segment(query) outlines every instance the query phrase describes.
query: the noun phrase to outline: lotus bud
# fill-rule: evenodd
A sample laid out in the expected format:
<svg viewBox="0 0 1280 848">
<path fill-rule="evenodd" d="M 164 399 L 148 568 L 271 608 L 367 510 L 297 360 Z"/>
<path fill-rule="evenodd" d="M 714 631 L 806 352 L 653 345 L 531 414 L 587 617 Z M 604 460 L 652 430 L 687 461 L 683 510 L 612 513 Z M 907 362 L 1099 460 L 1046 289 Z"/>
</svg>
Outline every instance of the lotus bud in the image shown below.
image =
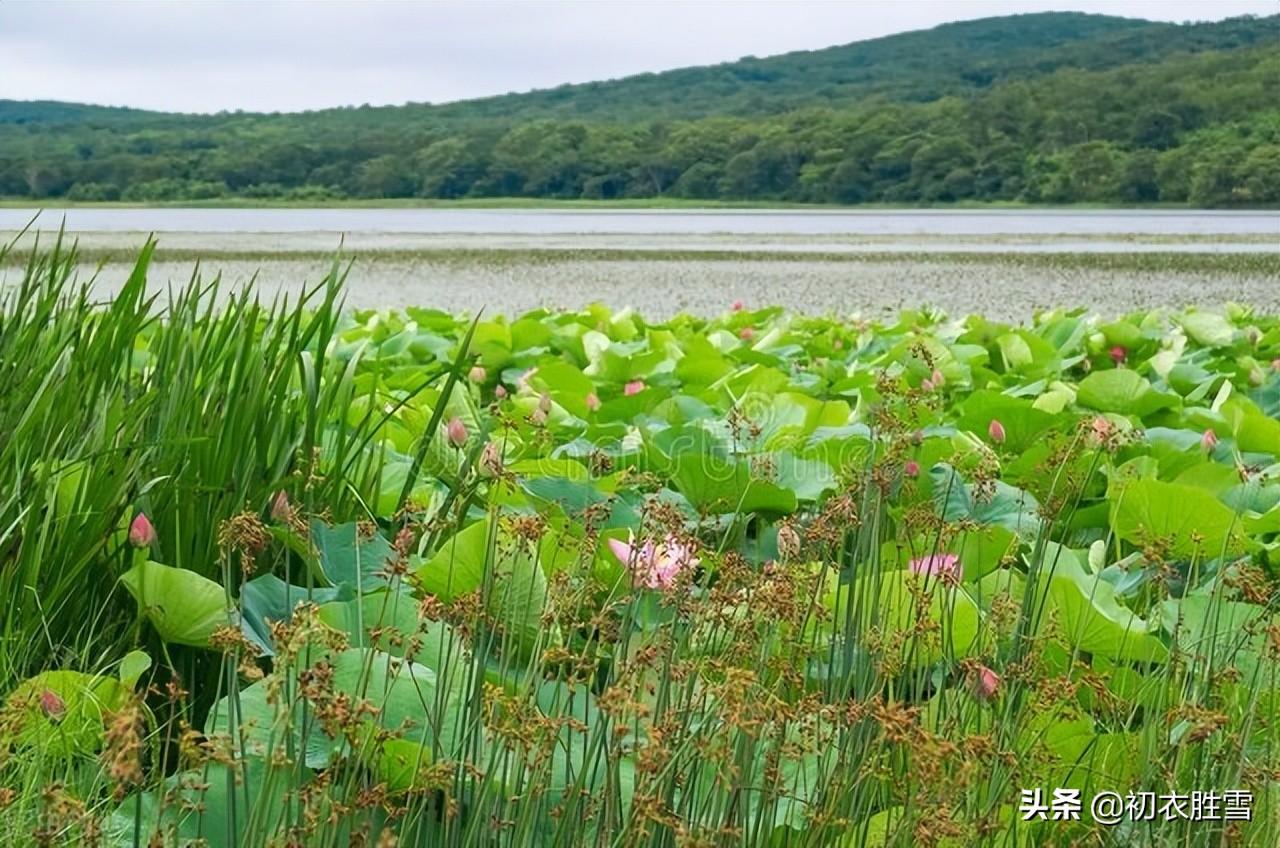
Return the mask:
<svg viewBox="0 0 1280 848">
<path fill-rule="evenodd" d="M 272 502 L 270 513 L 271 518 L 276 521 L 287 522 L 291 520 L 293 516 L 293 511 L 287 495 L 284 490 L 279 490 L 275 496 Z"/>
<path fill-rule="evenodd" d="M 624 387 L 624 396 L 632 396 L 639 393 L 645 389 L 645 383 L 641 380 L 636 380 L 625 383 Z"/>
<path fill-rule="evenodd" d="M 801 548 L 801 537 L 791 524 L 785 523 L 779 526 L 777 536 L 777 545 L 779 556 L 783 561 L 793 560 L 799 555 Z"/>
<path fill-rule="evenodd" d="M 139 548 L 151 546 L 156 540 L 156 533 L 154 528 L 145 513 L 139 512 L 130 525 L 128 537 L 131 544 Z"/>
<path fill-rule="evenodd" d="M 1100 442 L 1104 440 L 1112 434 L 1112 426 L 1110 421 L 1106 418 L 1102 416 L 1097 416 L 1090 422 L 1090 429 L 1095 438 Z"/>
<path fill-rule="evenodd" d="M 921 390 L 926 393 L 933 393 L 935 386 L 931 378 L 925 378 L 921 384 Z"/>
<path fill-rule="evenodd" d="M 904 465 L 904 474 L 909 478 L 914 478 L 918 477 L 920 470 L 919 463 L 915 460 L 908 460 Z"/>
<path fill-rule="evenodd" d="M 480 459 L 480 473 L 482 477 L 493 479 L 501 476 L 503 472 L 503 460 L 501 450 L 495 442 L 488 442 L 483 449 Z"/>
<path fill-rule="evenodd" d="M 447 424 L 446 429 L 448 441 L 456 448 L 460 448 L 464 446 L 467 440 L 468 436 L 466 425 L 458 416 L 453 416 Z"/>
<path fill-rule="evenodd" d="M 932 372 L 930 378 L 934 387 L 939 388 L 945 384 L 945 377 L 939 369 L 935 368 Z"/>
<path fill-rule="evenodd" d="M 749 326 L 740 329 L 739 333 L 739 337 L 741 340 L 749 342 L 754 339 L 755 333 L 753 328 Z"/>
<path fill-rule="evenodd" d="M 732 304 L 732 311 L 737 312 L 742 311 L 745 305 L 742 300 L 735 300 Z"/>
<path fill-rule="evenodd" d="M 988 434 L 992 442 L 996 444 L 1002 444 L 1006 438 L 1006 432 L 1001 422 L 997 419 L 992 419 L 988 428 Z"/>
<path fill-rule="evenodd" d="M 495 387 L 494 393 L 496 398 L 499 400 L 505 399 L 508 393 L 506 389 L 503 385 L 500 384 Z"/>
<path fill-rule="evenodd" d="M 910 439 L 913 445 L 919 445 L 923 443 L 925 436 L 923 429 L 918 429 L 912 432 Z"/>
<path fill-rule="evenodd" d="M 1215 432 L 1211 429 L 1206 429 L 1203 434 L 1200 441 L 1201 447 L 1206 453 L 1211 451 L 1219 444 L 1219 439 Z"/>
<path fill-rule="evenodd" d="M 66 713 L 66 706 L 64 700 L 56 693 L 48 689 L 44 689 L 41 694 L 39 700 L 40 709 L 49 719 L 59 719 Z"/>
<path fill-rule="evenodd" d="M 596 412 L 600 407 L 601 403 L 596 393 L 590 391 L 585 398 L 585 405 L 590 412 Z"/>
<path fill-rule="evenodd" d="M 1000 687 L 1001 679 L 995 671 L 984 665 L 979 667 L 972 677 L 972 690 L 975 697 L 982 701 L 989 701 L 997 695 Z"/>
<path fill-rule="evenodd" d="M 487 378 L 487 371 L 483 366 L 477 365 L 472 367 L 468 373 L 468 377 L 472 383 L 483 384 Z"/>
<path fill-rule="evenodd" d="M 1128 352 L 1123 346 L 1117 345 L 1111 348 L 1109 352 L 1112 360 L 1116 365 L 1124 364 L 1127 360 Z"/>
</svg>

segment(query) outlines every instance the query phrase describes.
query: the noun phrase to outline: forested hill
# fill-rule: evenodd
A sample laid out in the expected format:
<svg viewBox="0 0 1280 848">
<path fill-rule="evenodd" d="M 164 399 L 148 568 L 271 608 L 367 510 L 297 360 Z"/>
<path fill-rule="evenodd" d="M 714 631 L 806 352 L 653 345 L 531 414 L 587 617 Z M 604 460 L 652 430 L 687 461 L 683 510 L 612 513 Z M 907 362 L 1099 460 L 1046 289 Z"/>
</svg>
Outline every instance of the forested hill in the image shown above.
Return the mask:
<svg viewBox="0 0 1280 848">
<path fill-rule="evenodd" d="M 229 197 L 298 199 L 499 196 L 565 198 L 672 197 L 774 201 L 941 203 L 968 200 L 1022 200 L 1030 202 L 1169 202 L 1201 205 L 1280 203 L 1280 16 L 1180 25 L 1074 13 L 1047 13 L 968 21 L 838 47 L 446 104 L 347 108 L 292 114 L 181 115 L 75 104 L 0 100 L 0 197 L 154 201 Z"/>
</svg>

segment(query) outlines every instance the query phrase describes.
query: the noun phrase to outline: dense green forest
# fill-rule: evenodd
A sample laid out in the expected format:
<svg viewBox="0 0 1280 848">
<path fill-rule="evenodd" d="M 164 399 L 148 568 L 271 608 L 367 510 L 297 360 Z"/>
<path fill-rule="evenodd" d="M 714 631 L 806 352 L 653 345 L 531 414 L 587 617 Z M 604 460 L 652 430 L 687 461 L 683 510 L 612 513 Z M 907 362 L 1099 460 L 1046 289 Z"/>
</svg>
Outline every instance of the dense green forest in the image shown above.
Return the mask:
<svg viewBox="0 0 1280 848">
<path fill-rule="evenodd" d="M 292 114 L 180 115 L 62 103 L 0 101 L 0 197 L 84 201 L 151 201 L 270 198 L 320 202 L 346 198 L 675 198 L 838 203 L 942 203 L 971 200 L 1125 203 L 1167 202 L 1203 206 L 1280 204 L 1280 16 L 1180 25 L 1074 13 L 1045 13 L 964 22 L 833 48 L 441 105 L 347 108 Z"/>
</svg>

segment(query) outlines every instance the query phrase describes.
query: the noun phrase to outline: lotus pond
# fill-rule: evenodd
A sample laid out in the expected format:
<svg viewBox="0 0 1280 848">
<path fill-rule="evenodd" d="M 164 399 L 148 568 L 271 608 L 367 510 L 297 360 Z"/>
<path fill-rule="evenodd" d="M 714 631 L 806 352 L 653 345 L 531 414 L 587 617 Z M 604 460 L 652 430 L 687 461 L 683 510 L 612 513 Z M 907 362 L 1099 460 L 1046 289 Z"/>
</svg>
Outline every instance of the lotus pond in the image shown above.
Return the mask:
<svg viewBox="0 0 1280 848">
<path fill-rule="evenodd" d="M 891 324 L 726 303 L 722 316 L 650 322 L 630 311 L 533 312 L 519 316 L 344 310 L 341 266 L 296 301 L 261 302 L 197 277 L 160 305 L 145 293 L 151 245 L 109 304 L 78 282 L 76 252 L 60 244 L 34 252 L 0 303 L 0 831 L 13 845 L 762 846 L 1274 845 L 1280 809 L 1280 320 L 1240 306 L 1107 317 L 1047 311 L 1026 326 L 908 311 Z M 1251 820 L 1164 815 L 1102 824 L 1088 813 L 1095 792 L 1184 794 L 1250 792 Z M 1020 795 L 1077 788 L 1086 802 L 1079 820 L 1023 821 Z"/>
</svg>

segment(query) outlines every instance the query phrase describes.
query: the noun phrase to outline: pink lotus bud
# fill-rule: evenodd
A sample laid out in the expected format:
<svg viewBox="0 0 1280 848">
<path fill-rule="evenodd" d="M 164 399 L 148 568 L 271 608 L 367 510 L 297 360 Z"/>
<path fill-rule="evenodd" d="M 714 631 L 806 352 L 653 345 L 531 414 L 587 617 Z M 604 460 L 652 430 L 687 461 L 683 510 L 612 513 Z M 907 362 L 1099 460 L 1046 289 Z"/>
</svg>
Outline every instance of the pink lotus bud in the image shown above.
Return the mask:
<svg viewBox="0 0 1280 848">
<path fill-rule="evenodd" d="M 537 408 L 546 415 L 551 411 L 552 405 L 552 401 L 548 393 L 543 392 L 539 399 Z"/>
<path fill-rule="evenodd" d="M 484 383 L 487 377 L 487 372 L 485 368 L 479 365 L 477 365 L 472 367 L 468 373 L 468 378 L 475 383 Z"/>
<path fill-rule="evenodd" d="M 921 384 L 921 390 L 926 393 L 932 393 L 936 387 L 930 378 L 925 378 Z"/>
<path fill-rule="evenodd" d="M 499 400 L 505 399 L 508 393 L 506 389 L 503 385 L 500 384 L 495 387 L 494 393 L 496 398 Z"/>
<path fill-rule="evenodd" d="M 1109 352 L 1110 357 L 1115 364 L 1119 365 L 1127 361 L 1128 352 L 1123 346 L 1117 345 L 1111 348 Z"/>
<path fill-rule="evenodd" d="M 645 389 L 645 383 L 641 380 L 636 380 L 625 383 L 624 387 L 624 396 L 632 396 L 639 393 Z"/>
<path fill-rule="evenodd" d="M 1202 449 L 1207 452 L 1211 452 L 1219 443 L 1219 439 L 1216 434 L 1212 429 L 1207 429 L 1203 434 L 1200 441 Z"/>
<path fill-rule="evenodd" d="M 744 302 L 741 300 L 735 300 L 732 304 L 732 311 L 736 312 L 744 310 Z"/>
<path fill-rule="evenodd" d="M 935 368 L 932 372 L 930 378 L 935 388 L 941 388 L 945 383 L 945 377 L 939 369 Z"/>
<path fill-rule="evenodd" d="M 156 535 L 155 530 L 145 513 L 139 512 L 130 525 L 128 537 L 131 544 L 136 547 L 148 547 L 156 541 Z"/>
<path fill-rule="evenodd" d="M 272 502 L 270 513 L 271 518 L 277 521 L 286 522 L 291 520 L 293 515 L 293 511 L 287 495 L 284 490 L 279 490 L 275 496 Z"/>
<path fill-rule="evenodd" d="M 918 477 L 920 470 L 919 463 L 915 460 L 908 460 L 904 465 L 904 474 L 909 478 L 914 478 Z"/>
<path fill-rule="evenodd" d="M 1095 438 L 1101 442 L 1111 435 L 1113 429 L 1110 421 L 1102 416 L 1097 416 L 1090 422 L 1090 429 Z"/>
<path fill-rule="evenodd" d="M 466 426 L 458 416 L 454 416 L 448 422 L 446 428 L 447 437 L 450 443 L 456 448 L 460 448 L 464 446 L 468 437 L 468 432 Z"/>
<path fill-rule="evenodd" d="M 45 715 L 51 719 L 59 719 L 66 713 L 66 706 L 64 700 L 56 693 L 51 690 L 46 689 L 41 692 L 39 700 L 40 709 Z"/>
<path fill-rule="evenodd" d="M 750 341 L 754 338 L 755 332 L 753 328 L 749 326 L 740 329 L 739 334 L 739 338 L 744 341 Z"/>
<path fill-rule="evenodd" d="M 1001 679 L 997 673 L 985 665 L 980 667 L 973 676 L 971 683 L 973 693 L 976 698 L 983 701 L 989 701 L 997 695 L 1000 687 Z"/>
<path fill-rule="evenodd" d="M 1001 444 L 1005 441 L 1006 433 L 1002 423 L 997 419 L 992 419 L 989 425 L 988 434 L 992 442 L 996 444 Z"/>
<path fill-rule="evenodd" d="M 495 442 L 488 442 L 483 449 L 480 459 L 480 473 L 482 477 L 492 479 L 501 476 L 503 469 L 503 462 L 501 450 Z"/>
<path fill-rule="evenodd" d="M 594 412 L 600 408 L 601 403 L 595 392 L 589 392 L 585 399 L 585 405 L 589 411 Z"/>
</svg>

